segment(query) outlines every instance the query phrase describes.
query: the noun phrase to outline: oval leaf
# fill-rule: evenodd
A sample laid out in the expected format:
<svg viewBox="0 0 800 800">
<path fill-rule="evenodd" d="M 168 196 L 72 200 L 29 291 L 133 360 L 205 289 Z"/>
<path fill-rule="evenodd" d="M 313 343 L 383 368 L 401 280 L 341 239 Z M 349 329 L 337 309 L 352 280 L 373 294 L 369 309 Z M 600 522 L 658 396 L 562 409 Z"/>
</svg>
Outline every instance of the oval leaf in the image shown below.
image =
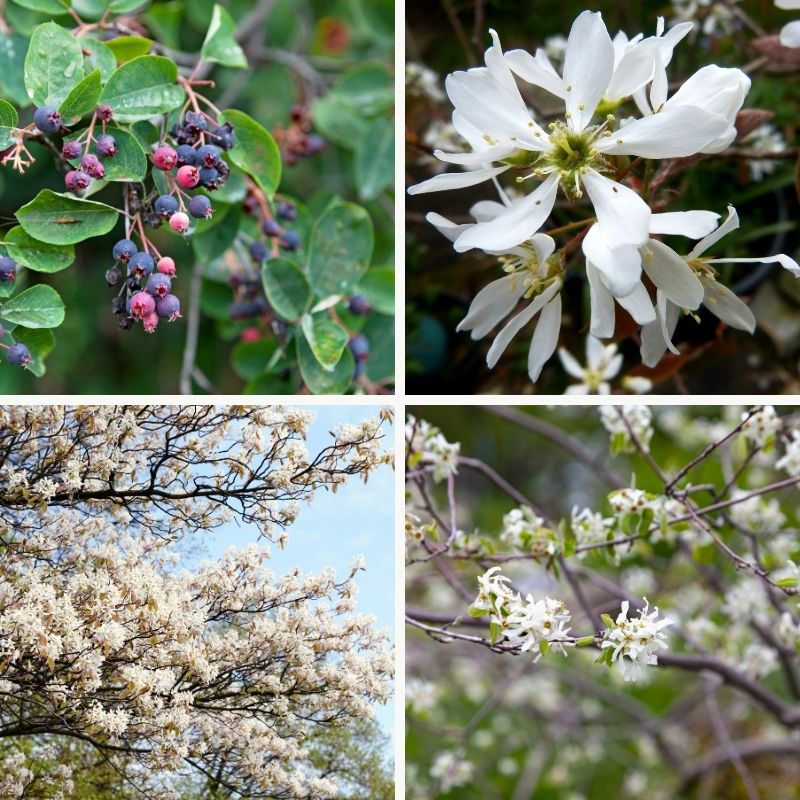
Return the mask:
<svg viewBox="0 0 800 800">
<path fill-rule="evenodd" d="M 304 336 L 296 336 L 296 347 L 299 367 L 302 378 L 309 390 L 315 394 L 342 394 L 347 391 L 352 381 L 355 369 L 355 361 L 348 347 L 344 350 L 341 359 L 331 372 L 321 366 L 312 352 Z"/>
<path fill-rule="evenodd" d="M 394 314 L 395 305 L 394 301 L 395 293 L 395 270 L 388 267 L 370 269 L 361 279 L 358 284 L 357 291 L 365 296 L 373 310 L 379 313 L 389 315 Z"/>
<path fill-rule="evenodd" d="M 221 119 L 230 123 L 235 129 L 236 145 L 228 152 L 231 161 L 251 176 L 268 196 L 272 196 L 280 183 L 281 171 L 281 161 L 279 149 L 271 134 L 262 126 L 249 116 L 241 111 L 230 109 L 224 112 Z"/>
<path fill-rule="evenodd" d="M 356 152 L 355 172 L 359 195 L 362 200 L 372 200 L 379 196 L 394 180 L 395 149 L 394 120 L 390 118 L 381 118 L 372 123 L 360 143 Z"/>
<path fill-rule="evenodd" d="M 59 110 L 63 121 L 66 126 L 72 125 L 79 121 L 83 116 L 96 108 L 101 92 L 101 76 L 99 68 L 90 73 L 74 87 L 61 105 Z"/>
<path fill-rule="evenodd" d="M 309 270 L 312 288 L 318 295 L 345 294 L 350 287 L 354 286 L 367 270 L 372 253 L 374 241 L 372 221 L 364 208 L 352 203 L 343 203 L 331 207 L 320 217 L 313 231 L 309 253 Z"/>
<path fill-rule="evenodd" d="M 60 271 L 71 265 L 76 257 L 73 245 L 56 245 L 39 241 L 30 236 L 22 227 L 16 226 L 9 231 L 3 242 L 10 257 L 27 268 L 35 271 L 51 273 Z"/>
<path fill-rule="evenodd" d="M 16 216 L 20 224 L 31 237 L 46 243 L 63 245 L 76 243 L 95 236 L 103 235 L 111 230 L 117 222 L 118 211 L 108 205 L 76 198 L 70 195 L 55 193 L 48 189 L 44 189 L 32 201 L 19 209 Z"/>
<path fill-rule="evenodd" d="M 29 96 L 35 105 L 59 107 L 69 94 L 71 90 L 83 77 L 83 55 L 80 43 L 71 33 L 53 22 L 48 22 L 37 27 L 32 35 L 24 67 L 25 84 Z"/>
<path fill-rule="evenodd" d="M 215 4 L 210 24 L 201 51 L 202 60 L 219 63 L 226 66 L 237 68 L 247 68 L 246 56 L 234 37 L 235 29 L 235 23 L 228 11 L 218 4 Z"/>
<path fill-rule="evenodd" d="M 133 122 L 168 112 L 182 104 L 185 97 L 184 92 L 177 84 L 177 66 L 170 59 L 160 56 L 141 56 L 122 65 L 112 74 L 101 95 L 100 102 L 110 104 L 114 110 L 115 120 L 122 122 Z"/>
<path fill-rule="evenodd" d="M 262 280 L 266 297 L 277 314 L 287 320 L 294 321 L 302 315 L 308 302 L 311 292 L 307 277 L 297 265 L 285 259 L 274 258 L 267 261 L 262 268 Z"/>
<path fill-rule="evenodd" d="M 36 11 L 55 15 L 60 14 L 64 14 L 71 5 L 70 0 L 12 0 L 18 5 Z"/>
<path fill-rule="evenodd" d="M 17 34 L 0 34 L 0 90 L 3 96 L 19 106 L 27 106 L 30 102 L 24 82 L 24 63 L 29 44 L 29 40 L 25 37 Z"/>
<path fill-rule="evenodd" d="M 154 41 L 148 38 L 132 35 L 128 36 L 122 36 L 109 40 L 107 45 L 114 54 L 119 63 L 130 61 L 140 56 L 148 54 Z"/>
<path fill-rule="evenodd" d="M 36 285 L 26 290 L 7 301 L 0 310 L 0 317 L 11 323 L 27 328 L 51 328 L 56 327 L 62 323 L 64 318 L 64 305 L 62 299 L 52 287 L 44 285 Z"/>
<path fill-rule="evenodd" d="M 14 131 L 18 122 L 18 115 L 16 109 L 10 104 L 4 100 L 0 99 L 0 149 L 4 150 L 14 144 L 16 137 Z"/>
<path fill-rule="evenodd" d="M 307 342 L 314 356 L 325 371 L 333 371 L 347 345 L 349 338 L 348 334 L 342 326 L 335 322 L 325 313 L 313 314 L 307 314 L 303 316 L 301 326 Z"/>
</svg>

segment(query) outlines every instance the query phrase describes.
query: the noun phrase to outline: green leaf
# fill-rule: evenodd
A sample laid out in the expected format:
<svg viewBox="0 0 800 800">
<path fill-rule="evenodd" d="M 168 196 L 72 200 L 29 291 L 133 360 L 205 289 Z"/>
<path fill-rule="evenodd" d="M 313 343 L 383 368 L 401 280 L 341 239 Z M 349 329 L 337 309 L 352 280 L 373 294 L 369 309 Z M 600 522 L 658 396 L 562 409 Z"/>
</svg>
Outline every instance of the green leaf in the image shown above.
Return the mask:
<svg viewBox="0 0 800 800">
<path fill-rule="evenodd" d="M 539 651 L 542 656 L 546 655 L 550 648 L 549 642 L 544 640 L 539 643 Z"/>
<path fill-rule="evenodd" d="M 356 183 L 361 200 L 373 200 L 394 183 L 395 145 L 393 118 L 381 118 L 374 121 L 367 130 L 356 151 L 355 168 Z"/>
<path fill-rule="evenodd" d="M 102 90 L 100 69 L 96 69 L 91 72 L 73 88 L 61 105 L 59 109 L 63 121 L 66 126 L 71 126 L 80 120 L 83 116 L 96 108 Z"/>
<path fill-rule="evenodd" d="M 149 0 L 73 0 L 73 7 L 78 14 L 82 17 L 97 19 L 107 12 L 118 14 L 128 13 L 146 5 Z"/>
<path fill-rule="evenodd" d="M 26 106 L 31 103 L 25 86 L 24 71 L 24 65 L 29 43 L 27 38 L 16 33 L 11 34 L 0 34 L 0 93 L 9 100 L 19 106 Z"/>
<path fill-rule="evenodd" d="M 395 342 L 394 317 L 379 315 L 372 315 L 367 321 L 361 332 L 365 335 L 370 343 L 370 352 L 364 366 L 368 378 L 375 382 L 394 377 L 395 369 Z"/>
<path fill-rule="evenodd" d="M 235 22 L 227 10 L 218 4 L 215 4 L 211 20 L 201 51 L 202 60 L 216 63 L 235 68 L 247 68 L 247 59 L 242 49 L 234 38 L 235 28 Z"/>
<path fill-rule="evenodd" d="M 110 77 L 100 98 L 100 102 L 110 104 L 114 110 L 114 118 L 120 122 L 133 122 L 168 112 L 182 104 L 185 97 L 183 89 L 176 85 L 178 74 L 176 65 L 171 59 L 160 56 L 141 56 L 120 66 Z"/>
<path fill-rule="evenodd" d="M 84 71 L 88 73 L 95 69 L 99 69 L 101 74 L 101 80 L 103 83 L 107 82 L 116 69 L 117 65 L 115 57 L 111 50 L 102 42 L 90 36 L 86 36 L 81 38 L 81 43 L 84 54 Z"/>
<path fill-rule="evenodd" d="M 118 63 L 130 61 L 140 56 L 146 55 L 150 52 L 153 42 L 151 39 L 133 35 L 116 37 L 108 41 L 107 45 L 114 54 Z"/>
<path fill-rule="evenodd" d="M 335 322 L 325 313 L 312 314 L 304 314 L 301 323 L 302 331 L 311 350 L 320 365 L 327 371 L 332 371 L 340 359 L 349 339 L 347 332 L 342 326 Z"/>
<path fill-rule="evenodd" d="M 332 93 L 342 99 L 365 116 L 374 116 L 394 108 L 394 79 L 388 68 L 381 64 L 368 62 L 351 68 L 345 71 L 332 88 Z"/>
<path fill-rule="evenodd" d="M 245 386 L 243 390 L 245 394 L 272 395 L 282 395 L 295 394 L 295 389 L 291 375 L 285 375 L 281 373 L 263 373 L 252 380 Z"/>
<path fill-rule="evenodd" d="M 83 54 L 80 43 L 71 33 L 53 22 L 47 22 L 37 27 L 33 33 L 24 66 L 25 85 L 29 96 L 37 106 L 48 106 L 59 107 L 73 88 L 83 77 Z"/>
<path fill-rule="evenodd" d="M 191 243 L 197 258 L 202 263 L 207 263 L 223 255 L 227 250 L 231 248 L 239 230 L 242 217 L 242 213 L 239 207 L 227 206 L 220 210 L 220 218 L 214 226 L 207 230 L 199 232 L 192 236 Z M 221 220 L 223 224 L 219 224 Z"/>
<path fill-rule="evenodd" d="M 276 340 L 266 338 L 251 342 L 238 342 L 233 349 L 231 356 L 231 363 L 235 372 L 245 381 L 254 380 L 265 371 L 278 346 Z"/>
<path fill-rule="evenodd" d="M 368 269 L 364 276 L 359 280 L 357 290 L 353 293 L 360 293 L 366 298 L 374 311 L 382 314 L 393 315 L 395 310 L 395 271 L 390 267 Z"/>
<path fill-rule="evenodd" d="M 67 13 L 67 8 L 71 6 L 70 0 L 12 0 L 18 5 L 39 12 L 56 15 Z"/>
<path fill-rule="evenodd" d="M 279 149 L 271 134 L 261 125 L 245 113 L 234 109 L 227 109 L 221 116 L 221 120 L 230 122 L 235 130 L 236 144 L 229 152 L 230 160 L 253 178 L 268 196 L 272 197 L 280 182 L 281 174 L 281 161 Z"/>
<path fill-rule="evenodd" d="M 352 203 L 343 203 L 329 208 L 318 220 L 313 230 L 309 250 L 308 265 L 312 288 L 321 296 L 346 293 L 349 288 L 355 285 L 367 270 L 373 249 L 374 241 L 372 221 L 364 208 Z"/>
<path fill-rule="evenodd" d="M 54 348 L 56 342 L 55 337 L 50 329 L 28 329 L 19 327 L 15 329 L 13 335 L 14 340 L 23 344 L 28 348 L 31 356 L 31 361 L 26 369 L 37 377 L 42 377 L 46 371 L 44 360 Z"/>
<path fill-rule="evenodd" d="M 117 152 L 113 158 L 102 159 L 105 170 L 104 181 L 138 181 L 143 180 L 146 174 L 148 165 L 145 153 L 136 137 L 125 129 L 109 126 L 106 131 L 115 138 L 117 146 Z M 68 161 L 73 166 L 77 166 L 82 159 L 79 157 Z M 66 138 L 70 140 L 77 138 L 77 133 Z M 94 145 L 90 151 L 95 152 Z"/>
<path fill-rule="evenodd" d="M 299 367 L 302 378 L 309 390 L 315 394 L 343 394 L 351 384 L 355 368 L 355 362 L 349 348 L 345 349 L 340 360 L 332 371 L 328 371 L 321 366 L 312 352 L 304 336 L 297 335 L 296 340 L 296 347 Z"/>
<path fill-rule="evenodd" d="M 615 623 L 613 618 L 607 613 L 601 614 L 601 619 L 606 628 L 610 629 L 616 627 L 616 623 Z"/>
<path fill-rule="evenodd" d="M 297 265 L 285 259 L 274 258 L 267 261 L 262 268 L 262 280 L 265 293 L 270 304 L 278 315 L 286 320 L 293 321 L 299 318 L 303 313 L 310 297 L 311 291 L 307 277 Z"/>
<path fill-rule="evenodd" d="M 45 188 L 33 200 L 18 210 L 16 216 L 20 224 L 30 236 L 45 243 L 65 245 L 77 243 L 89 238 L 106 234 L 115 226 L 118 215 L 117 210 L 105 204 L 79 199 L 67 194 L 57 194 Z"/>
<path fill-rule="evenodd" d="M 22 227 L 16 226 L 7 232 L 4 242 L 8 255 L 16 261 L 29 269 L 40 272 L 53 273 L 64 269 L 72 264 L 75 258 L 75 251 L 72 245 L 56 245 L 39 241 L 30 236 Z"/>
<path fill-rule="evenodd" d="M 52 287 L 40 284 L 29 288 L 7 301 L 0 310 L 0 316 L 8 322 L 28 328 L 51 328 L 56 327 L 62 323 L 64 318 L 64 305 L 60 296 Z"/>
<path fill-rule="evenodd" d="M 0 150 L 4 150 L 15 143 L 16 137 L 13 129 L 17 128 L 18 116 L 16 109 L 9 103 L 4 100 L 0 99 Z"/>
<path fill-rule="evenodd" d="M 315 99 L 312 105 L 312 114 L 315 128 L 327 139 L 344 148 L 350 150 L 354 149 L 357 144 L 363 140 L 370 124 L 345 100 L 333 94 L 324 97 Z"/>
</svg>

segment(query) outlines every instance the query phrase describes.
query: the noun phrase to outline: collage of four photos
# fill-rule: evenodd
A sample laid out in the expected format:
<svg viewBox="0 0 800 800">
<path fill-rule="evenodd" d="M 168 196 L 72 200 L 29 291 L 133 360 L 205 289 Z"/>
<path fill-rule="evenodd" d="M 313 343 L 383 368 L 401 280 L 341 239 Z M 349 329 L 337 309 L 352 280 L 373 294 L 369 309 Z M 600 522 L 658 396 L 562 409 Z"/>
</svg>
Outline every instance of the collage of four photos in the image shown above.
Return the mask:
<svg viewBox="0 0 800 800">
<path fill-rule="evenodd" d="M 646 0 L 642 3 L 465 0 L 0 0 L 0 392 L 0 703 L 0 800 L 800 800 L 800 0 Z"/>
</svg>

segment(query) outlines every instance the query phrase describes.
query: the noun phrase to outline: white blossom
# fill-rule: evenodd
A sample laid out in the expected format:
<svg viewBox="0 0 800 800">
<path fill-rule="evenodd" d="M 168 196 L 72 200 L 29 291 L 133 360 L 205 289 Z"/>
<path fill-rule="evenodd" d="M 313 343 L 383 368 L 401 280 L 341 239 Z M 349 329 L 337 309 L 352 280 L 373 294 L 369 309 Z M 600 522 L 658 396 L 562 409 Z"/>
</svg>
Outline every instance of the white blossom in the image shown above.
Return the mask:
<svg viewBox="0 0 800 800">
<path fill-rule="evenodd" d="M 619 437 L 629 447 L 631 443 L 630 435 L 631 430 L 645 450 L 649 450 L 649 444 L 653 434 L 652 421 L 652 413 L 649 407 L 644 405 L 626 405 L 622 406 L 601 406 L 600 411 L 600 418 L 603 425 L 612 437 Z"/>
<path fill-rule="evenodd" d="M 443 793 L 448 793 L 451 789 L 466 785 L 471 781 L 474 773 L 474 764 L 464 759 L 460 752 L 446 751 L 441 751 L 436 756 L 430 769 L 431 776 L 440 782 L 440 788 Z"/>
<path fill-rule="evenodd" d="M 610 394 L 611 388 L 609 381 L 616 377 L 622 367 L 623 359 L 616 344 L 603 345 L 601 341 L 590 334 L 586 339 L 586 366 L 584 367 L 567 351 L 563 348 L 559 349 L 558 354 L 563 367 L 568 374 L 580 382 L 568 387 L 564 394 Z"/>
<path fill-rule="evenodd" d="M 785 447 L 784 454 L 776 463 L 776 468 L 785 470 L 791 477 L 796 477 L 800 476 L 800 430 L 795 429 L 790 432 L 789 436 L 785 441 Z"/>
<path fill-rule="evenodd" d="M 800 46 L 800 20 L 787 23 L 782 29 L 780 33 L 780 41 L 783 46 L 795 48 Z M 777 8 L 785 10 L 800 10 L 800 0 L 775 0 L 775 4 Z"/>
</svg>

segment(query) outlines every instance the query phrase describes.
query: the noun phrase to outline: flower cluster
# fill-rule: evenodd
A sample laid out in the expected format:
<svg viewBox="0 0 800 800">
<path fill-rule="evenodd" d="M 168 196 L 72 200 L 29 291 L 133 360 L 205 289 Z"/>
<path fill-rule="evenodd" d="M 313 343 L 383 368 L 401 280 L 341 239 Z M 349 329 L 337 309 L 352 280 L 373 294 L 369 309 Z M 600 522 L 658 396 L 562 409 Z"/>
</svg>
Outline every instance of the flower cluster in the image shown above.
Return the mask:
<svg viewBox="0 0 800 800">
<path fill-rule="evenodd" d="M 652 421 L 652 413 L 649 407 L 644 405 L 628 405 L 624 406 L 601 406 L 600 411 L 600 418 L 604 427 L 612 437 L 612 451 L 631 452 L 634 446 L 630 435 L 635 436 L 641 446 L 647 451 L 653 434 Z"/>
<path fill-rule="evenodd" d="M 460 443 L 456 442 L 452 443 L 447 441 L 440 429 L 424 420 L 418 420 L 409 415 L 406 426 L 406 445 L 410 466 L 422 465 L 431 468 L 435 481 L 441 481 L 457 473 L 458 459 L 460 451 Z"/>
</svg>

